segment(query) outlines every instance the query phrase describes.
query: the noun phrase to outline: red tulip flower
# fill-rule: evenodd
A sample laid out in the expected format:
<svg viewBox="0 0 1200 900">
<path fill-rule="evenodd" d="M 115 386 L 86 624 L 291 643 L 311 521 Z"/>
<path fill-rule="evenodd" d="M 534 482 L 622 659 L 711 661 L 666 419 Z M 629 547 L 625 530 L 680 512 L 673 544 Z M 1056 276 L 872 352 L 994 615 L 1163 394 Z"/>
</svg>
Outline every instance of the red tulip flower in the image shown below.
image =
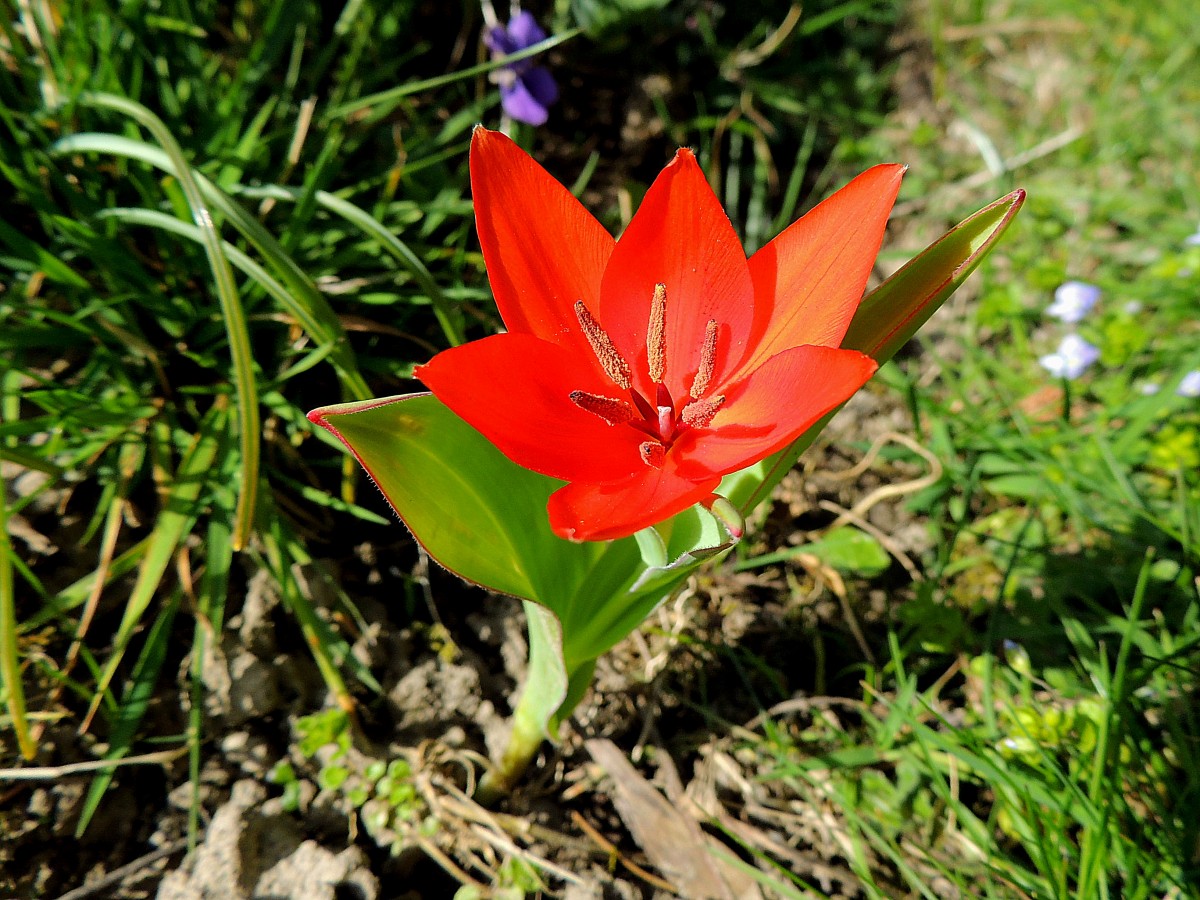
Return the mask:
<svg viewBox="0 0 1200 900">
<path fill-rule="evenodd" d="M 873 167 L 803 217 L 749 259 L 692 153 L 682 148 L 654 182 L 622 237 L 614 239 L 565 188 L 501 133 L 475 129 L 470 164 L 477 227 L 491 286 L 507 331 L 440 353 L 416 374 L 441 401 L 520 466 L 568 482 L 549 499 L 548 516 L 555 534 L 575 541 L 623 538 L 710 498 L 723 476 L 752 465 L 789 444 L 863 385 L 878 367 L 869 356 L 839 347 L 865 289 L 904 170 L 899 164 Z"/>
</svg>

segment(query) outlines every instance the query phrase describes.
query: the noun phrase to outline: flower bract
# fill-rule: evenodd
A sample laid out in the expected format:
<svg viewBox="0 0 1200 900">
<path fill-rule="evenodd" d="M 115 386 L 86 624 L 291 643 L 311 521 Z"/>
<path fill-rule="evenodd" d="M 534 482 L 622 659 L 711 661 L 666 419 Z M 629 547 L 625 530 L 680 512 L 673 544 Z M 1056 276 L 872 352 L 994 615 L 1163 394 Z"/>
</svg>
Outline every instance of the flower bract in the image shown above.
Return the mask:
<svg viewBox="0 0 1200 900">
<path fill-rule="evenodd" d="M 566 482 L 548 501 L 549 522 L 559 536 L 581 541 L 625 537 L 710 498 L 723 476 L 753 464 L 786 446 L 865 383 L 877 368 L 871 357 L 839 346 L 864 291 L 904 169 L 899 165 L 876 166 L 811 211 L 747 260 L 739 240 L 691 152 L 681 149 L 654 182 L 623 235 L 616 241 L 567 190 L 505 136 L 477 127 L 469 164 L 479 237 L 493 293 L 507 331 L 442 352 L 415 373 L 436 396 L 517 464 Z"/>
<path fill-rule="evenodd" d="M 548 108 L 558 99 L 558 88 L 549 70 L 535 64 L 530 58 L 512 62 L 493 72 L 492 77 L 500 86 L 502 108 L 512 119 L 532 125 L 544 124 L 548 116 Z M 546 39 L 546 34 L 528 11 L 520 11 L 513 15 L 507 26 L 495 25 L 484 34 L 484 41 L 495 58 L 504 58 L 534 45 Z"/>
</svg>

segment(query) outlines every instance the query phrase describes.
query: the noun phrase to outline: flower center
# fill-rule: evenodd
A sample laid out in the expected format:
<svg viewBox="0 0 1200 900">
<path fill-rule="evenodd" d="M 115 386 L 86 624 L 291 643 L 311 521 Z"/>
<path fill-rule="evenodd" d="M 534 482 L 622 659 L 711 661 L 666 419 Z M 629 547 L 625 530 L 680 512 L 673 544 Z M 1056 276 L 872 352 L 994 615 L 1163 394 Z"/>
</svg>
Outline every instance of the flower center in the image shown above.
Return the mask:
<svg viewBox="0 0 1200 900">
<path fill-rule="evenodd" d="M 602 368 L 613 383 L 627 393 L 628 399 L 595 394 L 578 390 L 572 391 L 568 397 L 578 407 L 603 419 L 611 426 L 630 426 L 646 438 L 639 446 L 640 457 L 649 467 L 660 468 L 675 440 L 688 428 L 702 428 L 709 425 L 726 399 L 724 395 L 705 398 L 714 372 L 718 326 L 715 319 L 707 323 L 701 349 L 700 362 L 687 397 L 677 403 L 663 382 L 666 366 L 666 287 L 661 282 L 654 287 L 646 336 L 648 371 L 651 383 L 655 386 L 653 402 L 633 387 L 631 367 L 581 299 L 574 307 L 581 328 Z"/>
</svg>

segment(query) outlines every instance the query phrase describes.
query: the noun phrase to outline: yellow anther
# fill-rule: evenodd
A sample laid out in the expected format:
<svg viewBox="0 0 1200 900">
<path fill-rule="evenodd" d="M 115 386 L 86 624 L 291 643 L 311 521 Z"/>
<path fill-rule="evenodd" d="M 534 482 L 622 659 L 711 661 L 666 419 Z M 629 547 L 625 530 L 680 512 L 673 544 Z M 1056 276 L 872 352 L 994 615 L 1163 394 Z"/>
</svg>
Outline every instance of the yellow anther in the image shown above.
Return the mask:
<svg viewBox="0 0 1200 900">
<path fill-rule="evenodd" d="M 707 324 L 701 352 L 701 357 L 699 367 L 691 387 L 690 396 L 696 400 L 700 399 L 709 387 L 715 366 L 716 345 L 718 332 L 718 325 L 716 320 L 710 320 Z"/>
<path fill-rule="evenodd" d="M 653 383 L 660 384 L 664 377 L 666 352 L 665 327 L 666 289 L 664 284 L 658 282 L 654 289 L 646 340 L 650 378 Z"/>
<path fill-rule="evenodd" d="M 601 366 L 610 379 L 621 388 L 628 390 L 632 385 L 630 368 L 627 362 L 623 359 L 610 338 L 581 300 L 575 302 L 574 308 L 582 330 L 593 350 Z"/>
</svg>

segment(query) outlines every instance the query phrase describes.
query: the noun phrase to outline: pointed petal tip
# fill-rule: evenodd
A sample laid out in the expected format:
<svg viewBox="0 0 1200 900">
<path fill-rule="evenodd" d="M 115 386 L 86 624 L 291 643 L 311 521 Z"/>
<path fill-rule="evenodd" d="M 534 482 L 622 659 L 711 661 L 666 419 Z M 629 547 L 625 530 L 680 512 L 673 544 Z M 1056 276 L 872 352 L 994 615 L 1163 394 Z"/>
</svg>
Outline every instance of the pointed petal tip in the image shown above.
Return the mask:
<svg viewBox="0 0 1200 900">
<path fill-rule="evenodd" d="M 682 147 L 677 149 L 675 155 L 667 166 L 669 168 L 678 165 L 689 166 L 699 166 L 695 153 L 690 148 Z"/>
<path fill-rule="evenodd" d="M 908 164 L 892 162 L 875 165 L 862 174 L 868 175 L 873 174 L 881 176 L 892 182 L 899 183 L 909 170 L 910 166 Z"/>
<path fill-rule="evenodd" d="M 481 123 L 477 123 L 472 129 L 471 142 L 471 148 L 472 152 L 482 151 L 488 149 L 489 145 L 493 146 L 502 141 L 512 141 L 502 132 L 493 130 L 488 128 Z"/>
</svg>

